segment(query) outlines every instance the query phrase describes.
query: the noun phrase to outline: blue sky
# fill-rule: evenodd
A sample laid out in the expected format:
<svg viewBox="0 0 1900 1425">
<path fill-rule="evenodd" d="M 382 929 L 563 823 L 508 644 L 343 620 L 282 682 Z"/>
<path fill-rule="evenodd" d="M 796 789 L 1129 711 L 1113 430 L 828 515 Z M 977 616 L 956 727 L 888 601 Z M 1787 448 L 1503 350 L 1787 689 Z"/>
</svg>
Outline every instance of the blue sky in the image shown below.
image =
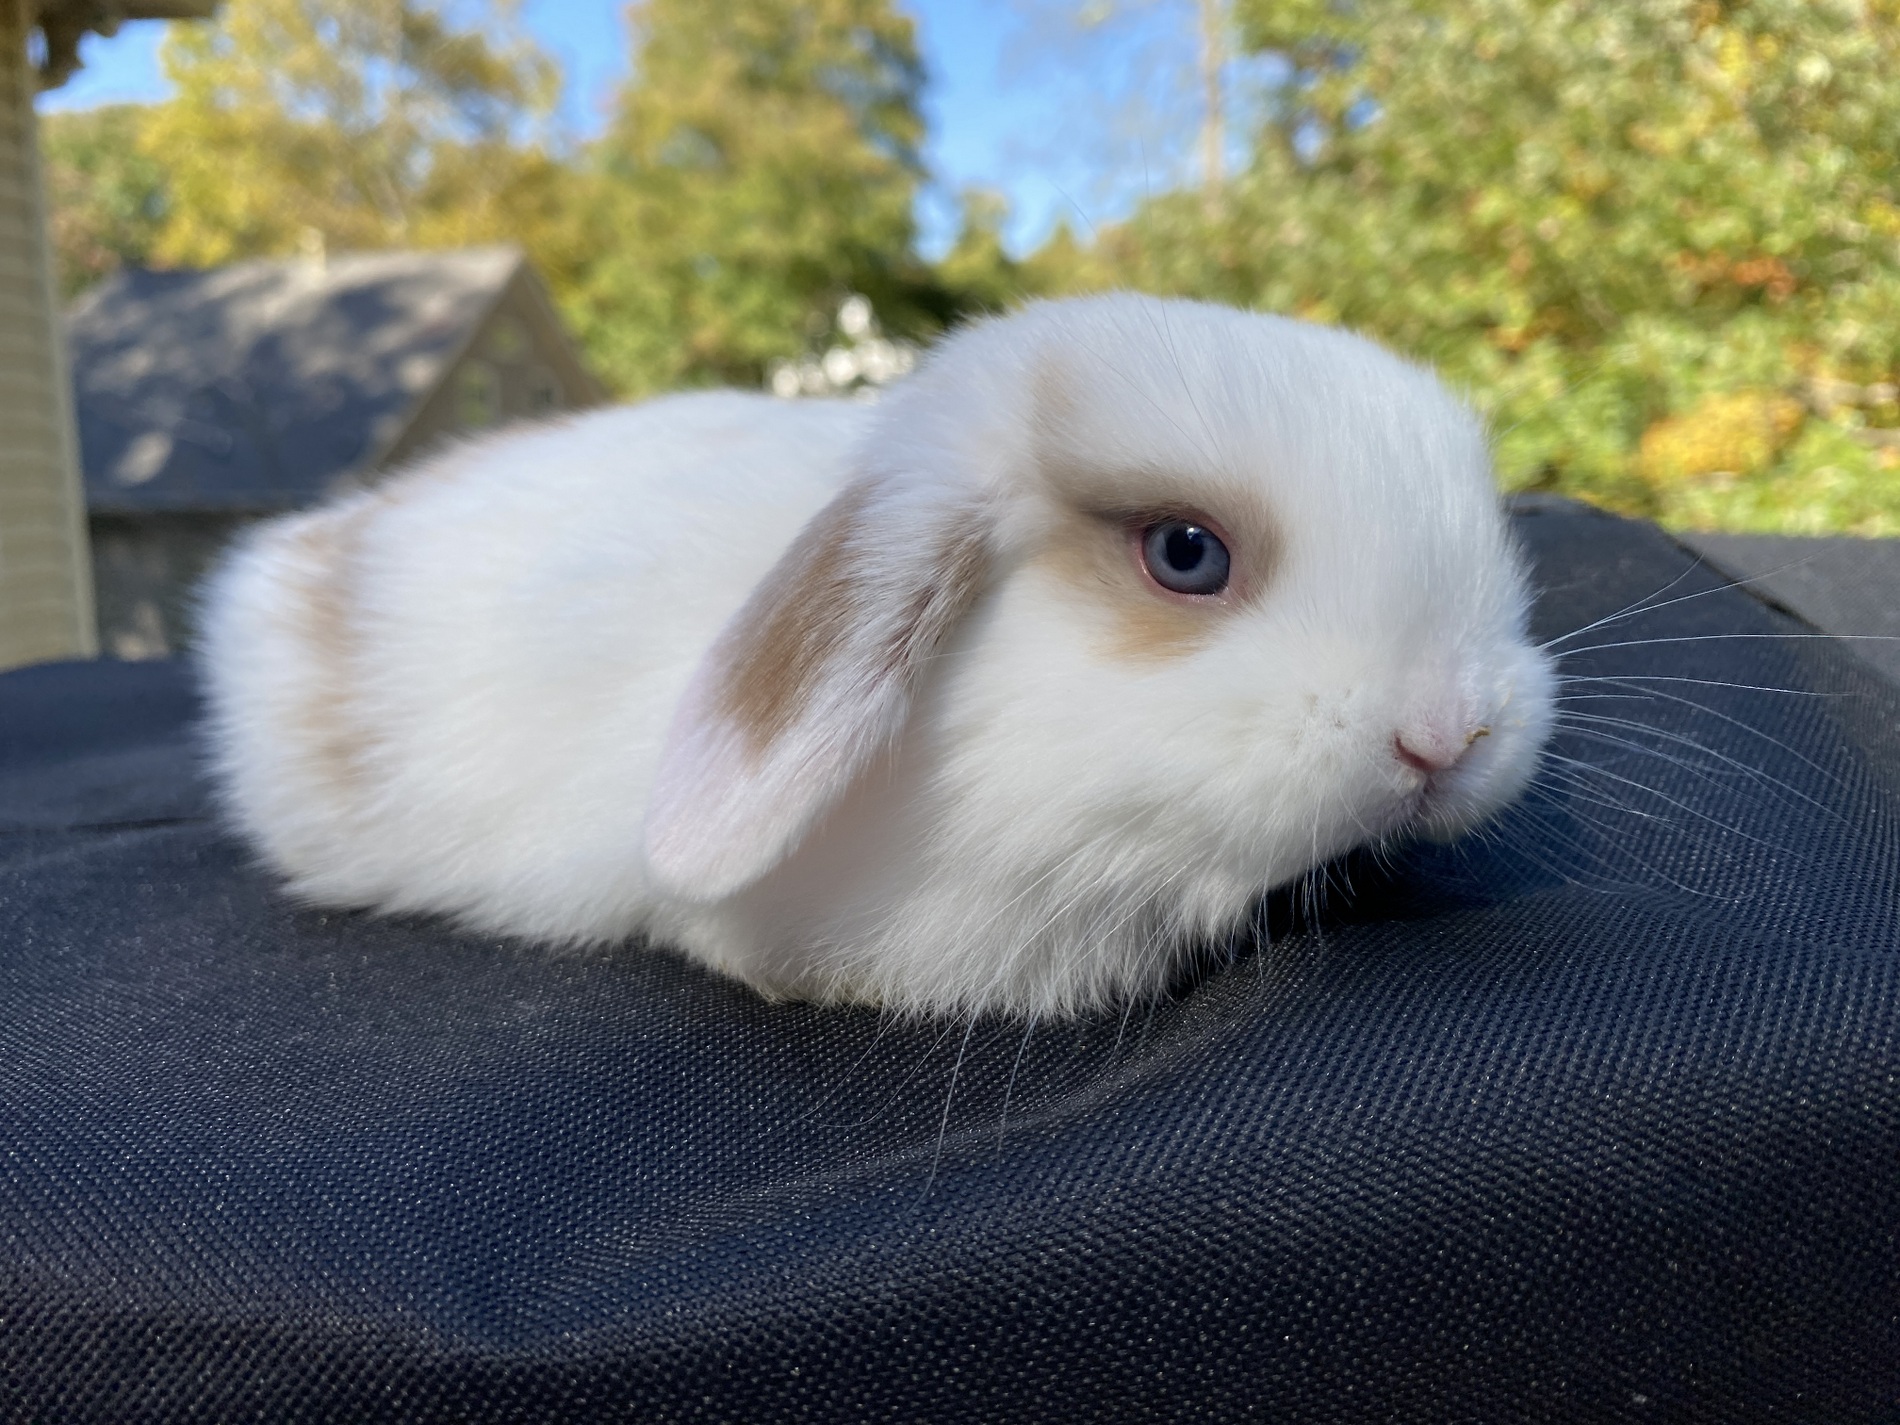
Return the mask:
<svg viewBox="0 0 1900 1425">
<path fill-rule="evenodd" d="M 900 0 L 900 7 L 918 20 L 920 45 L 931 78 L 925 105 L 932 135 L 928 157 L 937 181 L 919 203 L 927 248 L 941 247 L 953 227 L 956 190 L 971 184 L 1000 189 L 1012 204 L 1011 246 L 1021 252 L 1039 241 L 1060 217 L 1081 230 L 1124 213 L 1143 193 L 1166 188 L 1186 176 L 1186 144 L 1197 116 L 1187 74 L 1193 52 L 1193 0 L 1152 0 L 1127 6 L 1125 19 L 1086 31 L 1074 21 L 1085 0 Z M 622 0 L 523 0 L 521 18 L 561 64 L 567 79 L 562 118 L 581 137 L 597 131 L 631 60 Z M 90 36 L 81 51 L 85 66 L 62 89 L 41 97 L 42 111 L 163 98 L 167 89 L 157 57 L 163 22 L 130 22 L 111 38 Z"/>
</svg>

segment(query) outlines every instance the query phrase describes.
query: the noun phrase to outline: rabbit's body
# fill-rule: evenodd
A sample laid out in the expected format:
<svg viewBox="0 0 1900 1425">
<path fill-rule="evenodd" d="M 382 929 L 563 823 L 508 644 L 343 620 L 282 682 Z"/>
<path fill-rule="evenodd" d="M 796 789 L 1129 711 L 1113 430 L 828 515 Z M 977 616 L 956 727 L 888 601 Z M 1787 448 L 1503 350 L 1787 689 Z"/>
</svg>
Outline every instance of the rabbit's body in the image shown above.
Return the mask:
<svg viewBox="0 0 1900 1425">
<path fill-rule="evenodd" d="M 1454 835 L 1518 792 L 1535 763 L 1550 715 L 1547 661 L 1523 642 L 1524 592 L 1475 423 L 1423 373 L 1348 335 L 1218 309 L 1116 297 L 1046 306 L 966 332 L 879 408 L 720 393 L 677 397 L 493 438 L 253 535 L 209 586 L 204 648 L 217 776 L 233 817 L 306 900 L 451 915 L 469 925 L 558 942 L 652 938 L 772 992 L 934 1010 L 1071 1011 L 1155 990 L 1194 942 L 1232 932 L 1261 892 L 1366 839 L 1411 832 Z M 1207 525 L 1232 547 L 1232 581 L 1206 595 L 1160 587 L 1153 561 L 1206 548 Z"/>
<path fill-rule="evenodd" d="M 807 520 L 837 494 L 869 412 L 864 406 L 721 392 L 672 397 L 507 434 L 449 452 L 376 488 L 261 528 L 207 589 L 205 647 L 227 793 L 239 820 L 302 896 L 317 903 L 456 913 L 475 924 L 539 939 L 614 940 L 646 927 L 653 902 L 641 858 L 643 816 L 671 712 L 708 645 Z"/>
</svg>

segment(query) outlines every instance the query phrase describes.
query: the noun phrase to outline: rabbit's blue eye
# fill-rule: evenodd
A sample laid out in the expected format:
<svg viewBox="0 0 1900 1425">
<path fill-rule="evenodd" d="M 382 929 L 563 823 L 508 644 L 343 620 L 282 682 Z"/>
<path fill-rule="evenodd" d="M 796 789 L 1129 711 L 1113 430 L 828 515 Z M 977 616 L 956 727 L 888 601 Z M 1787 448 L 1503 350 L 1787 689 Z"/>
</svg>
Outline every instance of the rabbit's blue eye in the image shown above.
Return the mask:
<svg viewBox="0 0 1900 1425">
<path fill-rule="evenodd" d="M 1206 596 L 1220 593 L 1229 582 L 1230 554 L 1223 542 L 1208 529 L 1183 519 L 1171 519 L 1148 526 L 1141 535 L 1141 555 L 1148 573 L 1164 588 L 1181 594 Z"/>
</svg>

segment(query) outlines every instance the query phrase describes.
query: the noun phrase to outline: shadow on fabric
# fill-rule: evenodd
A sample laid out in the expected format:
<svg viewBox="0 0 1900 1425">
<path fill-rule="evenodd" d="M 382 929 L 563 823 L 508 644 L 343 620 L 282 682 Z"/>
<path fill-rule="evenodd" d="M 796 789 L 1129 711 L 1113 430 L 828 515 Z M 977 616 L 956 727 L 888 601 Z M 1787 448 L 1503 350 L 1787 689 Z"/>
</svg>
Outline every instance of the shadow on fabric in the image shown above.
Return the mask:
<svg viewBox="0 0 1900 1425">
<path fill-rule="evenodd" d="M 1891 1421 L 1900 1369 L 1900 694 L 1643 526 L 1561 509 L 1517 519 L 1537 567 L 1539 636 L 1557 638 L 1647 599 L 1657 607 L 1565 641 L 1569 722 L 1534 793 L 1480 839 L 1348 862 L 1264 905 L 1254 940 L 1225 948 L 1167 998 L 1115 1018 L 1065 1025 L 899 1023 L 869 1012 L 768 1004 L 663 952 L 556 954 L 415 922 L 296 908 L 210 819 L 191 756 L 189 681 L 169 665 L 54 665 L 0 679 L 0 1419 L 28 1421 L 1163 1420 Z"/>
</svg>

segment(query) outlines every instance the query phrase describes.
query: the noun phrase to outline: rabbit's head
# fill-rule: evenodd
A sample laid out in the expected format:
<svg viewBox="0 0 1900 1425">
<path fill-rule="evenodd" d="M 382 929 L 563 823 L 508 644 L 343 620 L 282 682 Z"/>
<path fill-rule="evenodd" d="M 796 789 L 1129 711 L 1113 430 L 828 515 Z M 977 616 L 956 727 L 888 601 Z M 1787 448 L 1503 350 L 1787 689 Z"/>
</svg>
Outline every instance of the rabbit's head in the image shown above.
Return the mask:
<svg viewBox="0 0 1900 1425">
<path fill-rule="evenodd" d="M 1355 336 L 1275 317 L 1125 295 L 1039 305 L 957 334 L 878 410 L 849 485 L 804 531 L 718 640 L 677 713 L 648 818 L 648 857 L 655 879 L 688 902 L 751 926 L 759 955 L 733 968 L 767 987 L 908 1005 L 1060 1012 L 1154 989 L 1195 939 L 1230 932 L 1262 892 L 1368 840 L 1458 836 L 1519 794 L 1534 770 L 1551 720 L 1552 677 L 1546 656 L 1526 642 L 1526 584 L 1495 493 L 1480 425 L 1430 374 Z"/>
</svg>

